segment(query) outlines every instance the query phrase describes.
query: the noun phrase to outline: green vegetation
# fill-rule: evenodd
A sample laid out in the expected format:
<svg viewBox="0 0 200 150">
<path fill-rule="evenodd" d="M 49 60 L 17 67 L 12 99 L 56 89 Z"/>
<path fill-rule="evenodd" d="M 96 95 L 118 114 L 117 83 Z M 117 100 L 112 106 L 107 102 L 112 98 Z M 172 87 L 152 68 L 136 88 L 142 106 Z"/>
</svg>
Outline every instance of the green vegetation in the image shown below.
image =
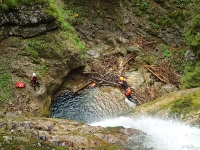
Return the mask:
<svg viewBox="0 0 200 150">
<path fill-rule="evenodd" d="M 188 4 L 194 3 L 197 1 L 193 0 L 182 1 L 178 0 L 170 0 L 167 5 L 170 5 L 169 12 L 168 10 L 166 14 L 164 11 L 162 15 L 158 15 L 159 12 L 155 5 L 151 5 L 153 4 L 152 2 L 150 3 L 144 0 L 143 1 L 131 0 L 133 1 L 135 5 L 133 6 L 136 7 L 132 10 L 136 13 L 136 15 L 140 14 L 145 14 L 148 16 L 149 14 L 149 18 L 154 18 L 153 23 L 158 25 L 161 27 L 169 27 L 174 25 L 177 24 L 181 27 L 183 27 L 185 22 L 188 17 L 185 17 L 191 12 L 187 12 L 182 9 L 189 8 Z M 156 3 L 161 4 L 161 7 L 165 7 L 165 0 L 154 0 Z M 156 26 L 152 26 L 153 28 Z"/>
<path fill-rule="evenodd" d="M 103 130 L 107 133 L 112 134 L 116 133 L 120 133 L 120 131 L 123 127 L 118 126 L 116 127 L 107 127 Z"/>
<path fill-rule="evenodd" d="M 152 27 L 155 29 L 159 29 L 159 25 L 155 23 L 152 22 L 151 24 L 151 28 Z"/>
<path fill-rule="evenodd" d="M 197 50 L 195 49 L 199 50 L 200 46 L 200 14 L 196 14 L 198 15 L 195 15 L 193 19 L 191 21 L 190 25 L 186 28 L 185 32 L 185 36 L 188 43 L 188 45 L 192 47 L 192 49 Z M 200 52 L 196 52 L 196 53 L 200 53 Z"/>
<path fill-rule="evenodd" d="M 166 118 L 174 118 L 184 122 L 191 123 L 191 125 L 195 125 L 199 126 L 199 122 L 200 120 L 199 116 L 200 104 L 200 93 L 199 88 L 196 88 L 192 89 L 182 90 L 173 92 L 161 97 L 154 101 L 149 102 L 138 106 L 131 111 L 126 113 L 126 115 L 133 115 L 137 116 L 137 115 L 141 116 L 141 113 L 150 115 L 151 116 L 161 117 Z"/>
<path fill-rule="evenodd" d="M 194 0 L 192 1 L 194 2 L 189 4 L 191 15 L 189 22 L 189 25 L 185 27 L 185 36 L 187 43 L 191 50 L 195 53 L 196 57 L 196 62 L 188 62 L 185 68 L 184 69 L 184 73 L 181 82 L 181 87 L 184 88 L 190 88 L 199 87 L 200 85 L 199 79 L 200 67 L 200 6 L 200 0 Z"/>
<path fill-rule="evenodd" d="M 83 43 L 82 43 L 78 37 L 76 32 L 74 28 L 65 20 L 65 15 L 69 15 L 67 14 L 71 11 L 69 10 L 64 9 L 60 7 L 59 8 L 55 0 L 33 0 L 35 1 L 29 0 L 3 0 L 2 4 L 0 6 L 3 10 L 6 10 L 10 8 L 10 7 L 14 7 L 19 5 L 23 3 L 24 4 L 30 4 L 36 3 L 47 4 L 49 5 L 45 11 L 47 14 L 55 18 L 60 24 L 61 28 L 68 38 L 72 43 L 71 46 L 73 45 L 75 49 L 76 47 L 83 55 L 84 53 L 85 47 Z M 78 18 L 77 13 L 73 19 L 77 18 L 77 16 Z"/>
<path fill-rule="evenodd" d="M 10 8 L 10 7 L 14 7 L 18 6 L 18 5 L 23 3 L 24 4 L 28 4 L 33 3 L 31 4 L 36 3 L 48 3 L 49 0 L 2 0 L 2 4 L 0 4 L 0 8 L 3 8 L 1 9 L 6 10 Z"/>
<path fill-rule="evenodd" d="M 170 104 L 171 106 L 169 114 L 169 116 L 176 117 L 183 119 L 186 117 L 187 117 L 194 112 L 197 112 L 200 108 L 200 103 L 199 99 L 200 93 L 193 93 L 195 94 L 191 94 L 187 96 L 174 101 Z"/>
<path fill-rule="evenodd" d="M 147 0 L 141 0 L 139 5 L 139 9 L 143 11 L 145 11 L 149 8 L 149 4 Z"/>
<path fill-rule="evenodd" d="M 102 146 L 100 147 L 95 147 L 95 149 L 100 150 L 116 150 L 121 148 L 118 146 Z"/>
<path fill-rule="evenodd" d="M 43 42 L 45 41 L 40 40 L 35 39 L 37 38 L 29 38 L 31 39 L 24 40 L 23 45 L 20 49 L 22 51 L 20 52 L 21 54 L 21 55 L 25 55 L 29 56 L 30 60 L 31 58 L 33 62 L 37 64 L 39 63 L 39 58 L 38 60 L 39 53 L 44 52 L 45 52 L 46 47 L 46 43 Z M 16 57 L 19 58 L 19 56 L 20 54 L 19 54 L 17 54 Z"/>
<path fill-rule="evenodd" d="M 179 118 L 181 117 L 185 117 L 185 115 L 189 113 L 191 110 L 191 108 L 193 104 L 191 98 L 187 97 L 189 98 L 185 97 L 187 98 L 180 99 L 175 101 L 174 102 L 170 110 L 169 116 L 174 116 Z"/>
<path fill-rule="evenodd" d="M 162 45 L 162 49 L 161 51 L 164 57 L 168 59 L 170 63 L 171 61 L 172 65 L 172 66 L 178 73 L 183 74 L 183 71 L 185 66 L 187 62 L 186 63 L 185 56 L 186 48 L 173 48 L 168 46 L 164 44 Z"/>
<path fill-rule="evenodd" d="M 41 150 L 53 150 L 51 149 L 58 150 L 64 150 L 73 149 L 73 147 L 59 146 L 58 146 L 51 144 L 43 142 L 41 142 L 33 138 L 25 137 L 23 136 L 25 135 L 11 135 L 1 134 L 0 137 L 0 147 L 2 150 L 6 149 L 7 150 L 15 150 L 22 149 L 26 150 L 27 149 L 36 150 L 40 149 Z M 109 150 L 115 150 L 121 148 L 118 146 L 107 145 L 109 144 L 102 144 L 103 142 L 101 143 L 102 145 L 98 147 L 96 145 L 95 149 L 98 150 L 104 150 L 102 149 Z M 74 149 L 76 149 L 75 147 Z"/>
<path fill-rule="evenodd" d="M 19 134 L 14 136 L 15 135 L 7 135 L 1 134 L 0 137 L 0 147 L 1 149 L 12 150 L 27 149 L 36 150 L 40 149 L 41 150 L 53 149 L 58 150 L 65 150 L 69 149 L 67 147 L 57 146 L 38 141 L 37 140 L 32 138 L 24 137 L 24 135 L 20 136 Z"/>
<path fill-rule="evenodd" d="M 93 2 L 95 1 L 88 2 L 84 0 L 77 1 L 75 0 L 70 1 L 66 0 L 64 0 L 65 4 L 64 10 L 71 10 L 66 12 L 69 14 L 65 17 L 65 18 L 70 21 L 73 25 L 80 24 L 82 24 L 86 17 L 87 18 L 90 20 L 90 24 L 91 26 L 95 24 L 93 23 L 100 18 L 103 20 L 105 19 L 105 24 L 106 24 L 120 30 L 122 29 L 122 22 L 121 18 L 118 14 L 120 13 L 120 1 L 115 0 L 111 1 L 99 1 Z M 112 21 L 107 21 L 107 17 L 108 15 L 112 17 Z M 98 3 L 98 5 L 95 4 Z"/>
<path fill-rule="evenodd" d="M 78 37 L 78 36 L 74 28 L 66 21 L 64 16 L 70 11 L 65 11 L 66 9 L 61 8 L 56 4 L 54 0 L 49 0 L 49 7 L 45 12 L 51 16 L 52 16 L 57 19 L 57 20 L 60 24 L 62 29 L 68 38 L 77 49 L 84 54 L 85 47 L 83 43 L 82 43 Z"/>
<path fill-rule="evenodd" d="M 199 61 L 197 62 L 195 63 L 197 64 L 188 63 L 185 68 L 184 71 L 183 78 L 182 76 L 181 83 L 182 83 L 181 86 L 183 88 L 190 88 L 199 87 L 200 85 L 200 75 L 199 77 L 200 71 L 200 61 Z"/>
<path fill-rule="evenodd" d="M 135 15 L 140 17 L 141 16 L 149 18 L 149 22 L 144 22 L 145 26 L 147 23 L 151 28 L 147 29 L 149 33 L 155 35 L 159 33 L 160 29 L 166 30 L 164 29 L 166 28 L 176 26 L 178 25 L 179 27 L 184 28 L 186 24 L 191 18 L 198 9 L 199 12 L 200 6 L 200 0 L 168 0 L 170 1 L 162 0 L 153 0 L 163 8 L 160 8 L 158 7 L 152 2 L 144 0 L 140 1 L 136 0 L 132 0 L 133 9 L 132 10 Z M 164 8 L 167 8 L 167 12 L 161 10 Z M 188 29 L 192 30 L 190 27 Z"/>
<path fill-rule="evenodd" d="M 37 72 L 38 73 L 40 77 L 44 76 L 45 74 L 49 69 L 50 68 L 46 65 L 38 65 L 40 66 L 36 66 L 34 70 L 34 72 Z"/>
<path fill-rule="evenodd" d="M 0 60 L 1 58 L 0 65 L 0 90 L 1 88 L 0 93 L 0 101 L 5 101 L 11 98 L 12 96 L 12 92 L 11 83 L 12 85 L 11 79 L 11 75 L 8 69 L 8 64 L 6 60 L 4 60 L 1 56 Z"/>
<path fill-rule="evenodd" d="M 165 57 L 170 58 L 172 57 L 174 52 L 171 50 L 169 50 L 168 46 L 164 44 L 162 46 L 162 53 Z"/>
</svg>

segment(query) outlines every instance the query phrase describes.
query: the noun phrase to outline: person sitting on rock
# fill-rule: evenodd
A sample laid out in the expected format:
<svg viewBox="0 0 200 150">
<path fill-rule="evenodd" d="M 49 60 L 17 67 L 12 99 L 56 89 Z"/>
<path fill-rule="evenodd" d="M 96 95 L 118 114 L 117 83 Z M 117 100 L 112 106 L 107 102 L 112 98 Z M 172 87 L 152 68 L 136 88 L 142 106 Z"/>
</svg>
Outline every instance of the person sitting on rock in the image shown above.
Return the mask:
<svg viewBox="0 0 200 150">
<path fill-rule="evenodd" d="M 31 80 L 32 84 L 34 88 L 34 90 L 36 90 L 36 86 L 40 87 L 38 79 L 36 76 L 36 73 L 33 73 Z"/>
</svg>

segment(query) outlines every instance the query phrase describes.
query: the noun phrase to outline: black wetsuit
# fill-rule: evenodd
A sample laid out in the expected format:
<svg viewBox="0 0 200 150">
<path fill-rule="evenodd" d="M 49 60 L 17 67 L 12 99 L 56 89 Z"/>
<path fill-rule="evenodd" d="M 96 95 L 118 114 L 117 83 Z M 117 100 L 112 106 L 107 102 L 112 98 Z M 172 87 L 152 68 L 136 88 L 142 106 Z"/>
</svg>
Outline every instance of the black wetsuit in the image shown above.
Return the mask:
<svg viewBox="0 0 200 150">
<path fill-rule="evenodd" d="M 134 98 L 131 96 L 126 98 L 128 99 L 128 100 L 136 104 L 137 105 L 139 105 L 138 101 Z"/>
<path fill-rule="evenodd" d="M 128 87 L 128 85 L 126 81 L 118 81 L 118 82 L 125 91 Z"/>
<path fill-rule="evenodd" d="M 35 90 L 36 90 L 36 86 L 40 87 L 39 86 L 39 83 L 37 77 L 32 77 L 32 79 L 31 79 L 34 89 Z"/>
<path fill-rule="evenodd" d="M 133 98 L 130 93 L 129 94 L 125 94 L 125 96 L 126 96 L 128 100 L 136 104 L 137 105 L 139 105 L 138 101 L 136 100 L 138 99 Z M 128 89 L 127 88 L 125 92 L 127 92 Z"/>
</svg>

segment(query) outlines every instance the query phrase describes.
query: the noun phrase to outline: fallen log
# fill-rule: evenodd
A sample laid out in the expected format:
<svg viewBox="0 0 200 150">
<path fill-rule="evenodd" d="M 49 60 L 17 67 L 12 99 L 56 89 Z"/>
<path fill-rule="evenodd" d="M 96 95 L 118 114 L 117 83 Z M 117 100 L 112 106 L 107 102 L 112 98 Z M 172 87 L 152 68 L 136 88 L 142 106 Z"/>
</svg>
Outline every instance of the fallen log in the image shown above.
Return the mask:
<svg viewBox="0 0 200 150">
<path fill-rule="evenodd" d="M 150 42 L 142 43 L 143 46 L 154 44 L 158 43 L 156 42 L 158 41 L 154 41 Z"/>
<path fill-rule="evenodd" d="M 99 74 L 99 72 L 83 72 L 83 74 Z"/>
<path fill-rule="evenodd" d="M 87 86 L 93 82 L 94 81 L 89 81 L 75 91 L 73 93 L 75 94 L 86 87 Z"/>
<path fill-rule="evenodd" d="M 105 80 L 103 79 L 92 77 L 92 79 L 105 82 L 106 83 L 117 86 L 119 86 L 119 84 Z"/>
<path fill-rule="evenodd" d="M 135 57 L 130 57 L 126 62 L 121 65 L 124 66 L 130 61 L 130 60 L 134 58 Z"/>
<path fill-rule="evenodd" d="M 131 57 L 125 62 L 122 61 L 119 65 L 119 69 L 117 70 L 119 70 L 119 74 L 123 74 L 122 73 L 126 68 L 123 67 L 130 61 L 130 60 L 134 58 L 135 57 Z"/>
<path fill-rule="evenodd" d="M 162 78 L 160 77 L 163 77 L 159 75 L 153 71 L 152 70 L 151 68 L 146 65 L 144 67 L 148 70 L 161 81 L 168 84 L 172 84 Z"/>
</svg>

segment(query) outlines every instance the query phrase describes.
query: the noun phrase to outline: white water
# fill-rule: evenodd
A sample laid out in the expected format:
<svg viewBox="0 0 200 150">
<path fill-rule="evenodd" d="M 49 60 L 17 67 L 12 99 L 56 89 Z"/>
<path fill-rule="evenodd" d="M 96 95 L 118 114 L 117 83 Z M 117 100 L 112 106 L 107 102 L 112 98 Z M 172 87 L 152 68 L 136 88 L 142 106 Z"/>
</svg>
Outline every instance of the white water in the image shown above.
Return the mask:
<svg viewBox="0 0 200 150">
<path fill-rule="evenodd" d="M 143 144 L 148 148 L 154 147 L 152 148 L 155 150 L 200 150 L 200 129 L 198 128 L 192 127 L 179 122 L 177 122 L 170 120 L 164 120 L 156 118 L 148 117 L 135 118 L 125 117 L 119 117 L 117 118 L 104 120 L 99 122 L 92 123 L 89 125 L 96 126 L 109 127 L 118 126 L 122 126 L 126 128 L 132 128 L 140 130 L 146 133 L 151 141 L 147 141 L 149 142 Z"/>
</svg>

